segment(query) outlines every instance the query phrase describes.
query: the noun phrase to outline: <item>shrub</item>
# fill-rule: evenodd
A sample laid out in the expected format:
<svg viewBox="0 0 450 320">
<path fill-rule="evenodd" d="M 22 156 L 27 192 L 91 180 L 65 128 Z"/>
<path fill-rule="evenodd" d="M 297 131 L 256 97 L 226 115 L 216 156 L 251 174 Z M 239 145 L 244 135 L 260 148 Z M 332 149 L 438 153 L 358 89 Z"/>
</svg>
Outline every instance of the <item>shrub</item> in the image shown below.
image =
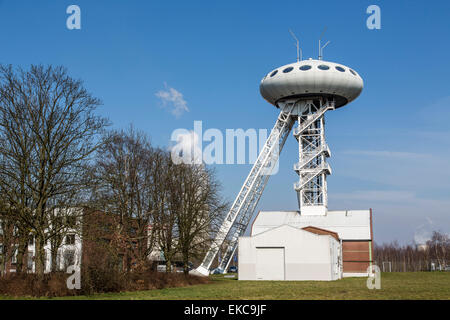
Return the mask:
<svg viewBox="0 0 450 320">
<path fill-rule="evenodd" d="M 48 297 L 71 296 L 87 294 L 128 291 L 148 290 L 161 289 L 171 287 L 180 287 L 198 284 L 205 284 L 209 282 L 209 278 L 188 275 L 188 277 L 181 273 L 163 273 L 150 270 L 135 271 L 126 273 L 110 270 L 91 268 L 85 268 L 81 275 L 81 282 L 82 286 L 81 290 L 71 290 L 67 288 L 66 282 L 69 275 L 61 272 L 46 274 L 40 280 L 36 274 L 18 274 L 12 273 L 0 278 L 0 295 L 7 295 L 17 297 L 31 296 L 34 297 Z"/>
<path fill-rule="evenodd" d="M 209 278 L 189 275 L 187 276 L 181 273 L 163 273 L 152 270 L 144 270 L 125 273 L 112 270 L 85 269 L 81 276 L 82 288 L 81 293 L 86 294 L 112 292 L 131 291 L 146 290 L 161 289 L 169 287 L 179 287 L 197 284 L 204 284 L 209 282 Z"/>
<path fill-rule="evenodd" d="M 62 272 L 58 273 L 45 274 L 41 280 L 36 274 L 18 274 L 12 273 L 0 278 L 0 294 L 14 296 L 31 296 L 38 297 L 43 296 L 47 297 L 68 296 L 79 294 L 79 290 L 69 290 L 67 287 L 66 282 L 68 275 Z"/>
</svg>

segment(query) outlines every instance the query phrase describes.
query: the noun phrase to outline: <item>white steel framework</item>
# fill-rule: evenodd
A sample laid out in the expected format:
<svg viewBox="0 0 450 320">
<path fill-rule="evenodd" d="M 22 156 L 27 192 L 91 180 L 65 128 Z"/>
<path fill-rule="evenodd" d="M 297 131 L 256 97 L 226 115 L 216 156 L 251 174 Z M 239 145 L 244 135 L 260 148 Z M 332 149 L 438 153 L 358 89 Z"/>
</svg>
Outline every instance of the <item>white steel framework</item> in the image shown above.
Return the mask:
<svg viewBox="0 0 450 320">
<path fill-rule="evenodd" d="M 289 99 L 278 103 L 281 110 L 277 120 L 256 161 L 231 207 L 203 261 L 196 271 L 204 275 L 209 275 L 209 269 L 221 246 L 225 244 L 226 248 L 218 267 L 220 272 L 226 271 L 237 248 L 238 238 L 244 234 L 273 169 L 278 161 L 279 155 L 292 128 L 295 121 L 299 121 L 299 126 L 294 131 L 294 135 L 299 142 L 299 155 L 300 161 L 293 167 L 299 175 L 299 182 L 295 184 L 295 189 L 298 193 L 300 210 L 311 208 L 326 208 L 326 175 L 331 174 L 331 169 L 324 159 L 331 155 L 325 142 L 324 131 L 324 114 L 327 110 L 334 109 L 334 101 L 328 101 L 321 97 L 313 98 Z"/>
<path fill-rule="evenodd" d="M 314 215 L 317 214 L 322 215 L 326 214 L 327 208 L 327 189 L 326 176 L 331 174 L 331 169 L 326 160 L 331 155 L 330 150 L 325 140 L 325 133 L 324 126 L 325 122 L 324 115 L 326 111 L 331 110 L 335 108 L 334 101 L 318 98 L 305 101 L 298 115 L 298 127 L 294 129 L 294 135 L 299 143 L 299 162 L 294 165 L 294 169 L 299 175 L 299 181 L 294 184 L 294 188 L 297 192 L 300 210 L 302 214 Z"/>
</svg>

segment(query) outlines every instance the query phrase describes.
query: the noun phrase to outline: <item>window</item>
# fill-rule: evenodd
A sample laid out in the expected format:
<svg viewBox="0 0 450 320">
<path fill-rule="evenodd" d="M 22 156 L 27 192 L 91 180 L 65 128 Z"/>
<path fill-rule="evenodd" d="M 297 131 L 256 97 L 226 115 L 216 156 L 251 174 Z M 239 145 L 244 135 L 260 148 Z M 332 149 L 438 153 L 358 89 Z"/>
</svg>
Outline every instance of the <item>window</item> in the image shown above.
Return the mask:
<svg viewBox="0 0 450 320">
<path fill-rule="evenodd" d="M 34 244 L 34 238 L 31 234 L 28 242 L 29 247 L 30 246 L 33 246 Z"/>
<path fill-rule="evenodd" d="M 67 235 L 66 238 L 65 244 L 68 245 L 74 245 L 75 243 L 75 235 L 73 234 L 71 235 Z"/>
<path fill-rule="evenodd" d="M 351 69 L 349 69 L 352 74 L 356 76 L 357 75 L 356 72 Z"/>
<path fill-rule="evenodd" d="M 64 269 L 66 269 L 70 266 L 74 265 L 75 263 L 75 251 L 73 250 L 66 250 L 63 255 L 64 263 Z"/>
<path fill-rule="evenodd" d="M 321 70 L 328 70 L 329 68 L 329 66 L 325 65 L 320 65 L 317 67 Z"/>
<path fill-rule="evenodd" d="M 74 216 L 68 216 L 67 215 L 66 220 L 68 227 L 72 228 L 76 227 L 76 217 Z"/>
<path fill-rule="evenodd" d="M 112 223 L 108 223 L 104 224 L 102 228 L 104 232 L 109 233 L 113 231 L 113 227 Z"/>
<path fill-rule="evenodd" d="M 341 72 L 345 72 L 345 69 L 339 66 L 334 67 L 337 68 L 335 69 Z"/>
<path fill-rule="evenodd" d="M 57 227 L 62 226 L 64 222 L 63 217 L 61 216 L 56 216 L 53 220 L 53 225 L 55 225 Z"/>
<path fill-rule="evenodd" d="M 283 71 L 283 73 L 288 73 L 292 71 L 293 69 L 293 67 L 287 67 L 289 68 L 285 68 Z"/>
<path fill-rule="evenodd" d="M 27 268 L 30 272 L 33 268 L 33 263 L 34 257 L 32 252 L 28 252 L 27 261 Z"/>
<path fill-rule="evenodd" d="M 3 254 L 3 245 L 0 244 L 0 254 Z"/>
<path fill-rule="evenodd" d="M 310 70 L 311 68 L 311 66 L 309 65 L 304 65 L 299 68 L 299 69 L 303 71 Z"/>
<path fill-rule="evenodd" d="M 270 76 L 271 77 L 275 76 L 277 74 L 278 70 L 276 70 L 273 72 L 272 73 Z"/>
<path fill-rule="evenodd" d="M 129 231 L 130 235 L 135 236 L 137 232 L 136 228 L 132 227 L 130 227 Z"/>
<path fill-rule="evenodd" d="M 16 264 L 17 262 L 17 247 L 15 247 L 14 250 L 14 252 L 12 256 L 11 261 L 12 264 Z"/>
</svg>

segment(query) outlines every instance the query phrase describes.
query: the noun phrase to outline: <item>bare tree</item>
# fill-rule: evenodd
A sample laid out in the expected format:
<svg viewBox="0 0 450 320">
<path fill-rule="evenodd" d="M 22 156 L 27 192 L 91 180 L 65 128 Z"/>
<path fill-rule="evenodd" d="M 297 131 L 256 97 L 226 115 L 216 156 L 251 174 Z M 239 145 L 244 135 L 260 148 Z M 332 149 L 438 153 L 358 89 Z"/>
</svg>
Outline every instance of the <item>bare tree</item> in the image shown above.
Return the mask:
<svg viewBox="0 0 450 320">
<path fill-rule="evenodd" d="M 37 275 L 42 275 L 44 271 L 45 256 L 44 245 L 52 236 L 49 230 L 53 224 L 48 208 L 51 201 L 76 190 L 80 191 L 85 185 L 82 172 L 91 155 L 99 146 L 101 142 L 96 138 L 108 122 L 94 113 L 100 101 L 87 92 L 80 80 L 75 80 L 68 75 L 66 69 L 62 67 L 33 66 L 27 71 L 20 69 L 16 71 L 10 66 L 0 66 L 0 152 L 2 159 L 0 182 L 7 186 L 11 201 L 11 205 L 17 208 L 19 225 L 30 231 L 34 235 L 36 252 L 35 258 Z M 58 206 L 65 206 L 63 202 Z"/>
<path fill-rule="evenodd" d="M 179 164 L 174 167 L 174 172 L 173 179 L 170 179 L 170 202 L 172 207 L 175 212 L 178 237 L 177 241 L 178 247 L 182 257 L 184 273 L 188 275 L 189 269 L 189 263 L 192 257 L 197 258 L 204 253 L 211 242 L 211 238 L 223 216 L 227 205 L 222 201 L 219 192 L 219 184 L 216 179 L 213 171 L 207 168 L 203 165 L 191 164 Z"/>
<path fill-rule="evenodd" d="M 2 189 L 2 197 L 10 209 L 13 209 L 16 215 L 15 219 L 15 228 L 18 236 L 16 272 L 21 274 L 23 267 L 23 259 L 27 249 L 28 238 L 31 225 L 31 209 L 32 195 L 31 190 L 28 185 L 30 176 L 30 166 L 32 150 L 36 142 L 32 130 L 28 124 L 30 117 L 27 111 L 28 98 L 20 97 L 22 86 L 18 84 L 19 81 L 11 66 L 7 67 L 0 66 L 0 177 L 0 182 Z"/>
<path fill-rule="evenodd" d="M 1 244 L 0 253 L 0 276 L 6 274 L 7 270 L 7 264 L 11 259 L 16 252 L 17 235 L 14 231 L 16 223 L 14 209 L 9 206 L 3 199 L 0 199 L 0 246 Z"/>
<path fill-rule="evenodd" d="M 149 140 L 146 136 L 130 127 L 127 131 L 111 131 L 104 138 L 104 143 L 98 151 L 96 160 L 92 167 L 91 180 L 95 181 L 91 201 L 98 209 L 117 217 L 114 232 L 116 246 L 121 247 L 136 258 L 137 263 L 145 263 L 156 247 L 163 253 L 166 264 L 166 271 L 171 273 L 176 257 L 181 254 L 184 265 L 184 272 L 188 272 L 190 259 L 204 253 L 205 246 L 210 244 L 211 235 L 216 229 L 216 223 L 223 212 L 225 206 L 221 201 L 219 195 L 219 186 L 212 171 L 203 166 L 172 163 L 170 152 L 151 147 Z M 128 271 L 131 265 L 127 265 Z"/>
<path fill-rule="evenodd" d="M 169 153 L 162 150 L 157 150 L 154 155 L 154 160 L 151 169 L 152 179 L 151 192 L 152 201 L 154 205 L 153 224 L 157 245 L 162 252 L 166 263 L 166 272 L 171 272 L 175 257 L 178 252 L 176 222 L 176 212 L 173 206 L 169 203 L 170 195 L 170 185 L 174 185 L 171 179 L 175 179 L 176 167 L 172 161 Z"/>
<path fill-rule="evenodd" d="M 96 161 L 93 166 L 92 173 L 93 178 L 96 182 L 92 199 L 98 208 L 115 215 L 119 217 L 116 229 L 118 245 L 126 248 L 135 259 L 137 264 L 142 264 L 146 263 L 148 255 L 153 250 L 155 228 L 150 228 L 153 218 L 153 200 L 151 195 L 153 181 L 151 173 L 154 159 L 152 154 L 154 153 L 147 136 L 141 132 L 136 131 L 131 127 L 126 131 L 111 131 L 105 136 L 103 146 L 98 150 Z M 131 265 L 127 265 L 128 270 Z"/>
<path fill-rule="evenodd" d="M 448 235 L 435 231 L 434 231 L 431 238 L 427 243 L 427 245 L 437 261 L 439 265 L 445 268 L 449 259 L 450 249 L 450 239 Z"/>
</svg>

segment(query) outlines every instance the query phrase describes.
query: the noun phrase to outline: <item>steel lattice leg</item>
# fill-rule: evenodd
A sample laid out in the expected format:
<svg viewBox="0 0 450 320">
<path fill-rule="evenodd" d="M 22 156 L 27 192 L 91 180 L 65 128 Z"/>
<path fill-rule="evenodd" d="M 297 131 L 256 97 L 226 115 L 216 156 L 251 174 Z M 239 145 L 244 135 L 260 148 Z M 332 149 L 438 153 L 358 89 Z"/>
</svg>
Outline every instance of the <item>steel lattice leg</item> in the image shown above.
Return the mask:
<svg viewBox="0 0 450 320">
<path fill-rule="evenodd" d="M 220 247 L 228 237 L 227 249 L 221 263 L 222 270 L 225 271 L 230 262 L 237 245 L 238 237 L 244 233 L 251 218 L 273 168 L 278 160 L 278 157 L 294 122 L 291 115 L 294 105 L 293 103 L 289 110 L 285 108 L 281 112 L 267 140 L 233 204 L 217 234 L 201 265 L 195 270 L 204 275 L 208 275 L 210 267 Z"/>
</svg>

